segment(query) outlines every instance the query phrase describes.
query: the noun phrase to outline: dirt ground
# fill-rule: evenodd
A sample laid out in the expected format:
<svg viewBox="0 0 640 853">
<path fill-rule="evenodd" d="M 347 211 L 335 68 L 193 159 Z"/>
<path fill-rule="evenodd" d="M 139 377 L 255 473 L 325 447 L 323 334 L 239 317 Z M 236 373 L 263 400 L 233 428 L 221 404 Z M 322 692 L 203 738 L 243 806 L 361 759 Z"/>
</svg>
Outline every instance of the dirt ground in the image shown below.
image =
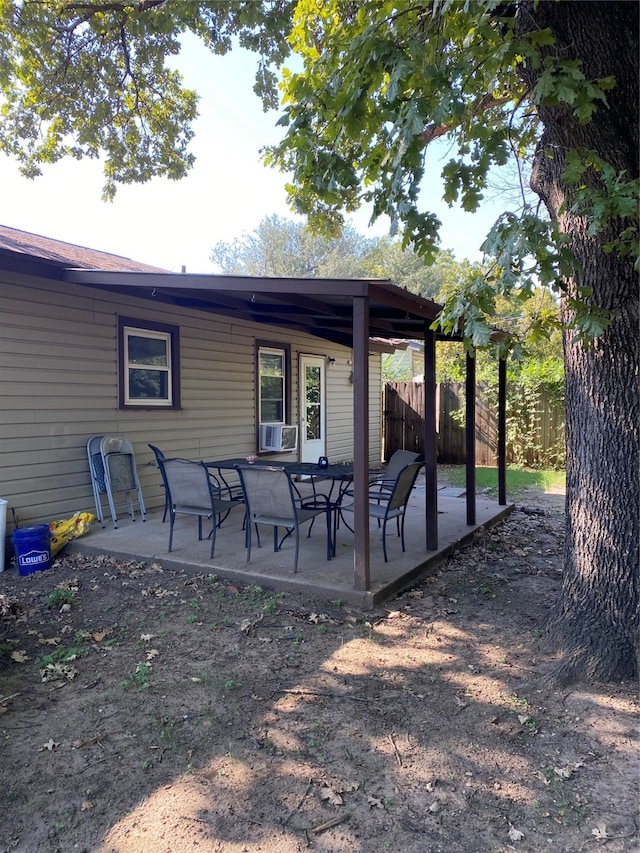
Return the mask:
<svg viewBox="0 0 640 853">
<path fill-rule="evenodd" d="M 374 611 L 360 611 L 337 601 L 299 599 L 256 587 L 238 588 L 214 576 L 162 570 L 160 565 L 65 555 L 48 571 L 21 578 L 11 569 L 0 575 L 0 851 L 85 851 L 93 853 L 292 853 L 296 851 L 431 853 L 529 851 L 630 853 L 638 850 L 637 684 L 575 686 L 561 692 L 543 689 L 540 678 L 549 662 L 540 646 L 540 628 L 561 581 L 562 497 L 531 492 L 503 525 L 482 533 L 429 578 Z"/>
</svg>

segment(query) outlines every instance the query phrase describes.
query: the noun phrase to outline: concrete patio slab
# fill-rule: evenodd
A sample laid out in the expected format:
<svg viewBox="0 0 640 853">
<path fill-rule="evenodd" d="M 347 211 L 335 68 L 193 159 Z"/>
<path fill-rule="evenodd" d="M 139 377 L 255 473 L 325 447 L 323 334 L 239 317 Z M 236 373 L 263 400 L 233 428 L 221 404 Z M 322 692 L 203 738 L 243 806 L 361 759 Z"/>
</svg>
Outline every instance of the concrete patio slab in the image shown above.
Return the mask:
<svg viewBox="0 0 640 853">
<path fill-rule="evenodd" d="M 272 528 L 262 528 L 260 548 L 254 540 L 250 565 L 246 563 L 242 507 L 233 510 L 218 531 L 214 558 L 209 560 L 210 542 L 197 539 L 197 518 L 181 515 L 176 518 L 172 553 L 168 553 L 169 523 L 162 523 L 162 511 L 149 513 L 145 522 L 123 517 L 115 530 L 109 521 L 103 529 L 96 521 L 89 534 L 69 544 L 68 550 L 86 554 L 107 554 L 123 558 L 157 562 L 197 573 L 213 574 L 230 579 L 239 584 L 253 584 L 278 590 L 296 591 L 317 600 L 340 600 L 366 607 L 373 607 L 425 576 L 459 546 L 470 541 L 478 530 L 494 525 L 511 512 L 513 505 L 501 506 L 481 495 L 476 499 L 476 525 L 466 525 L 466 499 L 458 497 L 446 497 L 438 492 L 438 550 L 426 550 L 424 487 L 417 485 L 410 499 L 405 524 L 406 553 L 402 552 L 395 526 L 390 524 L 387 533 L 388 562 L 384 563 L 380 533 L 376 520 L 372 520 L 370 528 L 370 587 L 366 592 L 354 588 L 353 535 L 343 524 L 338 528 L 335 559 L 326 561 L 326 541 L 322 525 L 317 521 L 308 538 L 306 526 L 301 529 L 300 554 L 297 574 L 293 572 L 294 543 L 292 538 L 287 539 L 279 552 L 274 554 Z"/>
</svg>

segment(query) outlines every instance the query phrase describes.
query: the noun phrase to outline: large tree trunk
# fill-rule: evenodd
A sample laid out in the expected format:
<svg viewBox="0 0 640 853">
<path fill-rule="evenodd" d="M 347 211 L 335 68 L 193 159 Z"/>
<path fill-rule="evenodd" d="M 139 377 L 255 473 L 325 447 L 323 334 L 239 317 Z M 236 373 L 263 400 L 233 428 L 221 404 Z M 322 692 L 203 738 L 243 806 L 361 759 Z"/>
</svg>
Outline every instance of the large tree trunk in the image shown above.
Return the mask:
<svg viewBox="0 0 640 853">
<path fill-rule="evenodd" d="M 620 223 L 613 223 L 609 233 L 590 237 L 585 219 L 567 212 L 572 194 L 561 178 L 567 149 L 591 149 L 630 178 L 638 177 L 638 6 L 636 2 L 542 2 L 536 7 L 527 2 L 518 7 L 517 26 L 520 31 L 550 27 L 557 41 L 553 51 L 566 60 L 581 59 L 587 80 L 613 75 L 617 85 L 590 123 L 580 126 L 565 107 L 539 107 L 544 130 L 536 155 L 531 185 L 563 232 L 570 234 L 572 247 L 583 271 L 567 284 L 567 296 L 576 296 L 580 287 L 590 287 L 594 304 L 611 310 L 611 321 L 605 333 L 589 347 L 577 342 L 570 331 L 565 333 L 567 472 L 567 530 L 562 593 L 546 627 L 549 638 L 561 656 L 552 681 L 633 679 L 638 673 L 639 616 L 640 468 L 638 433 L 640 419 L 639 376 L 638 279 L 631 261 L 602 250 Z M 536 79 L 536 70 L 523 69 L 523 75 L 530 86 Z M 566 298 L 562 307 L 567 320 L 569 308 Z"/>
</svg>

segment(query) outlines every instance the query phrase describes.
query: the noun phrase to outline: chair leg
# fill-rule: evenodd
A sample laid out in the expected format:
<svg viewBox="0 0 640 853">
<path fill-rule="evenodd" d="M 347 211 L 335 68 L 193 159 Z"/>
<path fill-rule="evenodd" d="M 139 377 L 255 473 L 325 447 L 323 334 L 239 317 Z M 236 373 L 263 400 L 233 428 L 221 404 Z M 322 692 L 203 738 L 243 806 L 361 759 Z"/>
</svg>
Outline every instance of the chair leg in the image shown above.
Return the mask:
<svg viewBox="0 0 640 853">
<path fill-rule="evenodd" d="M 117 529 L 117 522 L 118 522 L 115 505 L 115 501 L 113 497 L 108 479 L 108 475 L 105 470 L 105 477 L 106 493 L 109 506 L 112 517 L 114 529 Z"/>
<path fill-rule="evenodd" d="M 247 556 L 246 565 L 248 565 L 250 561 L 251 556 L 252 542 L 252 534 L 251 525 L 249 520 L 247 517 L 247 524 L 245 534 L 245 544 L 247 552 Z M 257 524 L 256 529 L 257 531 Z"/>
<path fill-rule="evenodd" d="M 386 542 L 386 528 L 387 520 L 385 517 L 382 527 L 382 540 L 383 548 L 384 562 L 388 562 Z"/>
<path fill-rule="evenodd" d="M 298 562 L 299 550 L 299 527 L 300 526 L 296 525 L 295 530 L 295 548 L 294 569 L 294 573 L 297 573 Z"/>
<path fill-rule="evenodd" d="M 211 540 L 210 559 L 213 559 L 214 555 L 216 539 L 216 532 L 218 524 L 217 525 L 218 520 L 218 516 L 214 514 L 212 519 L 213 523 L 212 528 Z"/>
<path fill-rule="evenodd" d="M 136 494 L 138 502 L 138 506 L 143 522 L 146 522 L 146 510 L 142 493 L 141 487 L 138 482 L 136 489 Z"/>
<path fill-rule="evenodd" d="M 172 548 L 173 532 L 174 527 L 175 513 L 172 511 L 170 511 L 170 530 L 169 541 L 168 552 L 171 552 Z"/>
</svg>

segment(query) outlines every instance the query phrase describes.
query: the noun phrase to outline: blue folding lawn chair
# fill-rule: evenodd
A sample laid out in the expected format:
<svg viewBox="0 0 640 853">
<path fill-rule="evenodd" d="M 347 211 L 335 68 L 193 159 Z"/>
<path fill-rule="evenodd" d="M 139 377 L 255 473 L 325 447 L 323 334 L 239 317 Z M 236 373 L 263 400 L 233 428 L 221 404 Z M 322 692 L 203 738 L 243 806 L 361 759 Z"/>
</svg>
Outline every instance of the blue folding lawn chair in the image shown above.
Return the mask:
<svg viewBox="0 0 640 853">
<path fill-rule="evenodd" d="M 87 443 L 87 451 L 97 517 L 105 527 L 102 494 L 106 496 L 114 527 L 117 528 L 117 506 L 125 505 L 129 516 L 135 521 L 135 512 L 133 502 L 134 496 L 137 500 L 139 510 L 143 521 L 145 521 L 146 510 L 138 477 L 132 445 L 126 438 L 116 435 L 95 435 L 90 437 Z"/>
</svg>

